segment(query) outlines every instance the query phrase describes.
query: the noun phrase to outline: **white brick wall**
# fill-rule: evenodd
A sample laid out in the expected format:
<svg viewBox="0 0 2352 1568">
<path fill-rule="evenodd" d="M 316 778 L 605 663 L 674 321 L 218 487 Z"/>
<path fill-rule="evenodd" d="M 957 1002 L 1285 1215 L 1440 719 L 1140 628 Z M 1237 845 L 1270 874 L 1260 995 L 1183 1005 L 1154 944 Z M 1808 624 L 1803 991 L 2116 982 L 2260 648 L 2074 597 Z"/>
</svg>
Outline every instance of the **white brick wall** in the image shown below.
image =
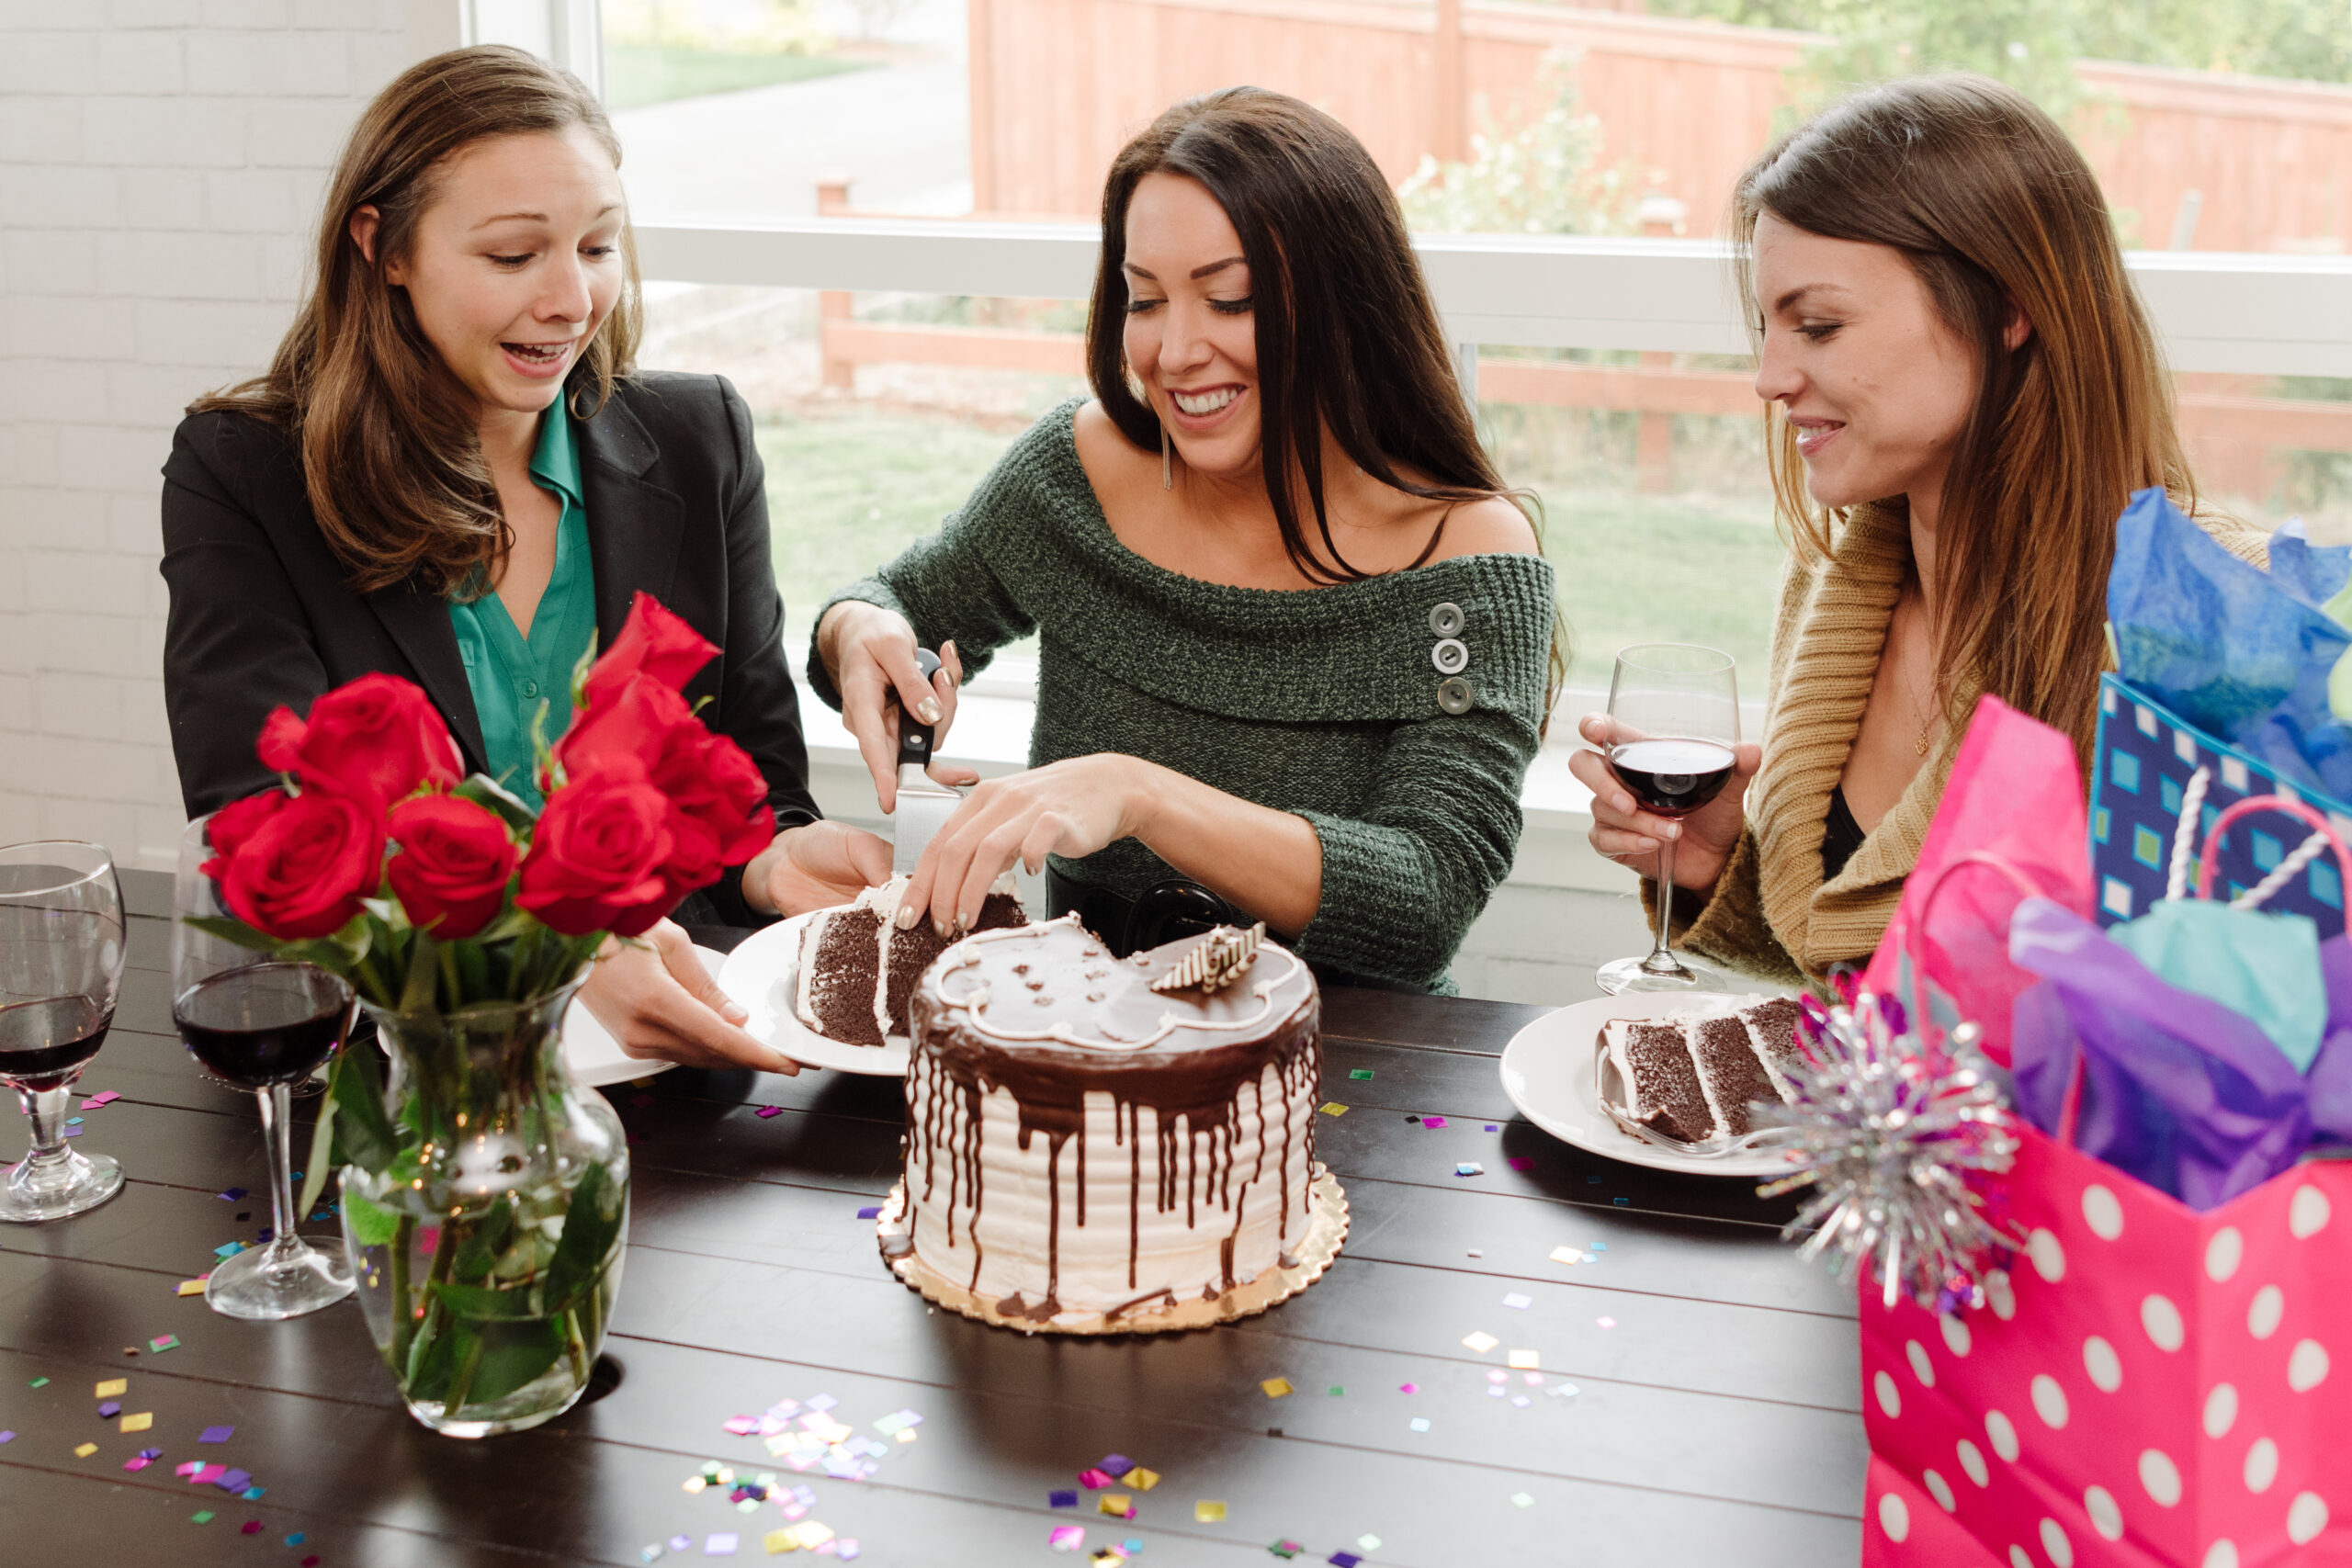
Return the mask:
<svg viewBox="0 0 2352 1568">
<path fill-rule="evenodd" d="M 413 0 L 0 0 L 0 842 L 48 835 L 105 841 L 123 864 L 170 869 L 182 817 L 162 702 L 159 470 L 182 409 L 196 394 L 251 374 L 267 360 L 300 293 L 325 170 L 363 102 L 413 57 Z"/>
</svg>

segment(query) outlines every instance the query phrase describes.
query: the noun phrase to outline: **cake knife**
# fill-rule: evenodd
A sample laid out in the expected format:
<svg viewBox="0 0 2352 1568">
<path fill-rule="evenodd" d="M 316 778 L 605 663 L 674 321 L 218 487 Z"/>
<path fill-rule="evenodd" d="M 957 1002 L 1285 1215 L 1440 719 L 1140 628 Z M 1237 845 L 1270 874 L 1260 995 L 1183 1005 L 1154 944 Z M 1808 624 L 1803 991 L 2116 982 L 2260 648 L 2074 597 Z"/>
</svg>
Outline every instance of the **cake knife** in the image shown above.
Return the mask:
<svg viewBox="0 0 2352 1568">
<path fill-rule="evenodd" d="M 926 770 L 933 758 L 934 727 L 922 725 L 902 706 L 899 718 L 892 874 L 902 875 L 913 871 L 925 846 L 963 801 L 961 793 L 931 778 Z M 927 685 L 941 665 L 932 649 L 918 648 L 916 660 Z"/>
</svg>

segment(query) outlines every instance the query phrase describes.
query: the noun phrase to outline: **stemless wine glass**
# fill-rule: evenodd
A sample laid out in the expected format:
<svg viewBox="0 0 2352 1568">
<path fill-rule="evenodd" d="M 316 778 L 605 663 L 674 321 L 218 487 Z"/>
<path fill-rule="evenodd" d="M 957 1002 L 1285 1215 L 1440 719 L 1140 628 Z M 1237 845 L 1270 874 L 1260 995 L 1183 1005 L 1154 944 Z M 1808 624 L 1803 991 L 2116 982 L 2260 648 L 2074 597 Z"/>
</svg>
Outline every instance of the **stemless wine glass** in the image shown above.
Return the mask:
<svg viewBox="0 0 2352 1568">
<path fill-rule="evenodd" d="M 62 1125 L 73 1082 L 102 1045 L 113 1020 L 126 954 L 126 930 L 116 868 L 107 851 L 94 842 L 51 840 L 0 847 L 0 1081 L 14 1087 L 31 1124 L 31 1150 L 0 1179 L 0 1222 L 34 1223 L 77 1214 L 105 1201 L 122 1188 L 122 1172 L 114 1158 L 69 1147 Z"/>
<path fill-rule="evenodd" d="M 1652 643 L 1625 648 L 1617 658 L 1611 693 L 1608 761 L 1615 776 L 1648 812 L 1678 820 L 1712 801 L 1731 776 L 1739 736 L 1735 660 L 1719 650 L 1689 644 Z M 1685 964 L 1669 949 L 1675 840 L 1660 840 L 1655 946 L 1646 957 L 1617 959 L 1599 968 L 1596 980 L 1604 992 L 1721 991 L 1724 982 L 1712 972 Z"/>
<path fill-rule="evenodd" d="M 189 923 L 224 915 L 215 883 L 199 869 L 209 858 L 209 817 L 192 821 L 182 840 L 175 888 L 172 978 L 175 1022 L 186 1048 L 211 1076 L 255 1092 L 271 1168 L 272 1235 L 269 1243 L 237 1254 L 212 1269 L 204 1294 L 213 1310 L 234 1317 L 273 1321 L 312 1312 L 352 1293 L 355 1284 L 340 1248 L 332 1253 L 314 1248 L 297 1234 L 290 1179 L 288 1089 L 323 1061 L 346 1033 L 356 1007 L 355 994 L 345 980 L 316 965 L 276 960 Z"/>
</svg>

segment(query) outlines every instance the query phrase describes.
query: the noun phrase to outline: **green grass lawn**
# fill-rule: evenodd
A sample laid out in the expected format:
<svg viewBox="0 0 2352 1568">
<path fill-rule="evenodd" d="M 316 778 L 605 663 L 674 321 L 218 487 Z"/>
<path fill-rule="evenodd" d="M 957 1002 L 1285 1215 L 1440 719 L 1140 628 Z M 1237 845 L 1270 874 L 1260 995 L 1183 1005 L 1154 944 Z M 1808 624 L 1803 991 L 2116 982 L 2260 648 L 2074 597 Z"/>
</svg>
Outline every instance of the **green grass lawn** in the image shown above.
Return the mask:
<svg viewBox="0 0 2352 1568">
<path fill-rule="evenodd" d="M 823 55 L 737 52 L 722 51 L 615 44 L 607 47 L 604 60 L 607 107 L 619 111 L 680 98 L 738 91 L 868 68 L 873 62 Z"/>
<path fill-rule="evenodd" d="M 1573 684 L 1606 689 L 1618 648 L 1643 639 L 1700 642 L 1725 649 L 1739 661 L 1744 696 L 1761 697 L 1772 606 L 1785 552 L 1764 503 L 1674 495 L 1654 496 L 1531 481 L 1544 502 L 1544 547 L 1558 574 L 1560 604 L 1574 640 Z M 775 565 L 793 636 L 807 636 L 809 615 L 832 592 L 887 561 L 958 507 L 1013 437 L 953 418 L 858 411 L 830 417 L 773 419 L 758 426 L 774 531 Z"/>
</svg>

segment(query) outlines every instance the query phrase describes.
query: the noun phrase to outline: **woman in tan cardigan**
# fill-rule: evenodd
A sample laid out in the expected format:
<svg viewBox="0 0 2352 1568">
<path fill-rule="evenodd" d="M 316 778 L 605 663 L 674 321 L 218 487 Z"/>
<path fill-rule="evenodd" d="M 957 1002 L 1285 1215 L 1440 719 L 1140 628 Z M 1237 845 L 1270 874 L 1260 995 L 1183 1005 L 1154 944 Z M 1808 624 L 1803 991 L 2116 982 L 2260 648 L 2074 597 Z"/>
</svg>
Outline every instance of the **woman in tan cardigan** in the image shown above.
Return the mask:
<svg viewBox="0 0 2352 1568">
<path fill-rule="evenodd" d="M 1663 839 L 1675 839 L 1678 943 L 1702 957 L 1780 983 L 1800 984 L 1873 951 L 1917 857 L 1968 715 L 1984 692 L 2073 735 L 2088 761 L 2116 520 L 2132 490 L 2161 483 L 2194 512 L 2194 486 L 2175 430 L 2169 378 L 2121 259 L 2097 179 L 2065 134 L 2031 102 L 1985 78 L 1959 76 L 1894 83 L 1843 100 L 1772 147 L 1741 178 L 1736 206 L 1741 289 L 1757 343 L 1758 395 L 1772 405 L 1768 446 L 1781 513 L 1795 541 L 1775 621 L 1764 745 L 1742 747 L 1732 789 L 1678 824 L 1641 811 L 1596 752 L 1578 752 L 1573 770 L 1594 792 L 1594 848 L 1646 874 Z M 2246 558 L 2263 559 L 2265 536 L 2237 522 L 2206 517 L 2208 531 Z M 1579 733 L 1606 747 L 1610 721 L 1594 714 Z"/>
</svg>

